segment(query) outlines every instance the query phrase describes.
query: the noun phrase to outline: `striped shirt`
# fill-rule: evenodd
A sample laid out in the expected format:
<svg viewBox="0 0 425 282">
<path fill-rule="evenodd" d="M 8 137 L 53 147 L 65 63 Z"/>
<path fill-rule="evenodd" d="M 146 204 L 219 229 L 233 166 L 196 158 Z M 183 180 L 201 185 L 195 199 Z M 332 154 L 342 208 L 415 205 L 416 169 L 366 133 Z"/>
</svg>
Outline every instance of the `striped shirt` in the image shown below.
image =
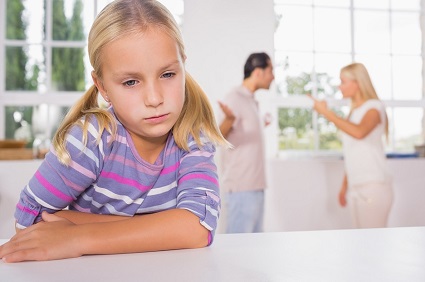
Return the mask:
<svg viewBox="0 0 425 282">
<path fill-rule="evenodd" d="M 176 208 L 189 210 L 200 218 L 200 223 L 214 235 L 218 220 L 220 208 L 217 171 L 214 161 L 215 147 L 206 140 L 202 139 L 205 145 L 199 148 L 191 135 L 188 140 L 189 151 L 181 150 L 176 144 L 171 132 L 168 136 L 165 147 L 154 164 L 144 161 L 138 154 L 130 136 L 122 124 L 117 121 L 117 133 L 115 138 L 104 129 L 98 144 L 96 144 L 99 126 L 96 118 L 91 115 L 86 148 L 82 142 L 83 131 L 81 126 L 74 124 L 66 138 L 66 146 L 72 160 L 67 167 L 59 162 L 52 148 L 27 185 L 22 191 L 15 213 L 18 228 L 25 228 L 41 220 L 41 211 L 53 213 L 67 207 L 71 210 L 89 213 L 128 216 L 157 212 Z"/>
</svg>

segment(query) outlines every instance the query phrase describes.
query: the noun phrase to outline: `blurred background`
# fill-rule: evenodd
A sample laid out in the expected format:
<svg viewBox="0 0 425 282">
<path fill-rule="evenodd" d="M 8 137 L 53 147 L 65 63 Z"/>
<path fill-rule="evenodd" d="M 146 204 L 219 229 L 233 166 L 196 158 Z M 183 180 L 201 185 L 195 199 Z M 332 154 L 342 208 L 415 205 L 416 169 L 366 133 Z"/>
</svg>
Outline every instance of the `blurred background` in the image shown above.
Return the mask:
<svg viewBox="0 0 425 282">
<path fill-rule="evenodd" d="M 395 177 L 396 203 L 390 226 L 425 225 L 424 213 L 425 197 L 425 159 L 418 158 L 415 147 L 424 144 L 424 109 L 425 105 L 424 60 L 425 0 L 160 0 L 173 14 L 182 31 L 188 55 L 186 67 L 208 94 L 218 117 L 220 113 L 217 101 L 221 100 L 231 88 L 241 83 L 243 76 L 243 65 L 250 52 L 266 51 L 272 58 L 275 66 L 275 80 L 269 91 L 260 91 L 257 96 L 262 112 L 272 114 L 272 125 L 266 129 L 266 147 L 270 188 L 267 193 L 266 212 L 266 230 L 303 230 L 337 228 L 349 228 L 348 212 L 337 207 L 336 196 L 343 172 L 340 136 L 336 128 L 311 110 L 311 101 L 304 95 L 308 93 L 326 100 L 333 109 L 341 114 L 348 113 L 348 101 L 343 100 L 338 88 L 340 68 L 354 61 L 362 62 L 367 67 L 378 94 L 387 106 L 390 128 L 386 148 L 388 155 L 404 158 L 389 161 Z M 87 36 L 95 15 L 110 1 L 103 0 L 0 0 L 0 139 L 24 140 L 28 159 L 42 157 L 57 127 L 68 110 L 92 83 L 90 73 L 92 69 L 87 56 Z M 0 191 L 18 177 L 23 186 L 39 164 L 10 162 L 0 162 L 7 171 L 0 175 Z M 19 176 L 8 174 L 15 169 L 25 168 Z M 5 196 L 0 194 L 0 208 L 4 208 Z M 16 154 L 7 159 L 26 159 Z M 6 151 L 0 150 L 0 159 L 5 159 Z"/>
<path fill-rule="evenodd" d="M 269 155 L 278 155 L 340 152 L 341 144 L 336 128 L 311 111 L 311 102 L 303 96 L 308 93 L 327 100 L 338 111 L 344 114 L 348 109 L 337 87 L 339 83 L 339 69 L 350 62 L 357 61 L 364 63 L 369 70 L 379 96 L 386 102 L 391 127 L 387 147 L 387 152 L 414 152 L 414 146 L 423 143 L 424 122 L 423 45 L 424 37 L 423 0 L 276 0 L 254 1 L 162 0 L 175 17 L 184 35 L 188 52 L 187 68 L 198 80 L 213 102 L 222 98 L 231 87 L 240 83 L 243 63 L 249 53 L 264 50 L 274 58 L 276 79 L 270 91 L 259 97 L 264 111 L 272 113 L 275 123 L 267 135 Z M 27 146 L 31 147 L 35 139 L 50 139 L 67 110 L 92 83 L 86 47 L 86 38 L 95 15 L 110 1 L 100 0 L 0 0 L 0 48 L 2 57 L 0 68 L 0 139 L 22 139 L 28 141 Z"/>
</svg>

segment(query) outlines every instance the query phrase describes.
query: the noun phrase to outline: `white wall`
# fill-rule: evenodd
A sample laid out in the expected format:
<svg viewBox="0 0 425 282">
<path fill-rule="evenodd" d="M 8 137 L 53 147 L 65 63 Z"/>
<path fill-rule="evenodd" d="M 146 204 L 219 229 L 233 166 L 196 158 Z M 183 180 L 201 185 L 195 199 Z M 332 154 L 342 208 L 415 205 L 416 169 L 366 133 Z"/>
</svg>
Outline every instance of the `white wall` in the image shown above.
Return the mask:
<svg viewBox="0 0 425 282">
<path fill-rule="evenodd" d="M 183 25 L 182 30 L 187 52 L 187 69 L 202 87 L 210 99 L 217 116 L 221 115 L 217 102 L 223 98 L 231 88 L 241 84 L 243 79 L 243 67 L 248 56 L 254 52 L 267 52 L 273 59 L 274 51 L 274 33 L 277 22 L 275 17 L 273 0 L 185 0 Z M 277 152 L 277 125 L 269 126 L 266 132 L 266 155 L 275 156 Z M 272 84 L 271 91 L 259 91 L 257 97 L 260 101 L 260 108 L 265 112 L 274 94 Z M 274 117 L 277 121 L 277 113 L 271 113 Z"/>
<path fill-rule="evenodd" d="M 200 0 L 185 0 L 185 9 L 182 29 L 187 51 L 187 69 L 200 84 L 209 96 L 213 103 L 224 96 L 232 87 L 241 83 L 243 78 L 243 66 L 249 54 L 253 52 L 265 51 L 272 57 L 274 50 L 274 27 L 276 23 L 274 13 L 273 0 L 216 0 L 212 1 Z"/>
<path fill-rule="evenodd" d="M 218 114 L 217 100 L 222 99 L 231 88 L 241 83 L 243 74 L 243 65 L 248 55 L 253 52 L 264 51 L 273 57 L 273 45 L 275 18 L 272 0 L 185 0 L 185 14 L 183 26 L 183 33 L 188 57 L 187 68 L 207 93 Z M 276 142 L 273 138 L 277 135 L 277 126 L 269 126 L 266 132 L 268 162 L 269 186 L 266 195 L 266 231 L 281 231 L 350 228 L 348 211 L 338 207 L 335 198 L 342 172 L 340 162 L 310 160 L 286 161 L 272 159 L 276 154 Z M 390 162 L 395 173 L 396 183 L 396 194 L 395 205 L 390 220 L 390 226 L 425 225 L 425 173 L 425 160 L 399 160 Z M 10 237 L 13 233 L 13 213 L 20 191 L 38 167 L 40 161 L 0 161 L 0 238 Z M 266 92 L 259 93 L 260 104 L 264 109 L 274 93 Z M 219 230 L 223 229 L 225 211 L 223 207 Z"/>
<path fill-rule="evenodd" d="M 266 192 L 265 231 L 298 231 L 352 228 L 350 213 L 348 208 L 341 208 L 338 203 L 337 198 L 344 172 L 343 160 L 329 159 L 297 159 L 289 160 L 273 159 L 269 161 L 269 171 L 270 187 Z M 388 162 L 393 178 L 394 200 L 388 223 L 388 227 L 425 226 L 425 158 L 418 159 L 390 159 Z"/>
<path fill-rule="evenodd" d="M 14 221 L 15 223 L 14 215 L 15 207 L 19 198 L 20 192 L 28 182 L 42 161 L 38 160 L 18 160 L 16 161 L 0 161 L 0 239 L 11 237 L 14 233 Z"/>
<path fill-rule="evenodd" d="M 217 119 L 221 114 L 217 102 L 225 97 L 228 91 L 234 87 L 241 84 L 243 79 L 243 67 L 248 56 L 254 52 L 267 52 L 272 59 L 274 55 L 274 33 L 277 22 L 275 17 L 273 0 L 216 0 L 212 1 L 206 0 L 185 0 L 184 15 L 182 30 L 187 53 L 186 68 L 202 87 L 208 96 L 213 106 Z M 277 125 L 266 128 L 266 156 L 275 156 L 277 152 Z M 258 91 L 257 98 L 260 102 L 260 109 L 265 113 L 269 102 L 275 94 L 271 91 Z M 224 196 L 218 232 L 223 232 L 225 225 L 226 208 Z M 220 174 L 220 147 L 216 156 L 216 161 Z M 277 121 L 277 112 L 272 112 L 271 114 Z"/>
</svg>

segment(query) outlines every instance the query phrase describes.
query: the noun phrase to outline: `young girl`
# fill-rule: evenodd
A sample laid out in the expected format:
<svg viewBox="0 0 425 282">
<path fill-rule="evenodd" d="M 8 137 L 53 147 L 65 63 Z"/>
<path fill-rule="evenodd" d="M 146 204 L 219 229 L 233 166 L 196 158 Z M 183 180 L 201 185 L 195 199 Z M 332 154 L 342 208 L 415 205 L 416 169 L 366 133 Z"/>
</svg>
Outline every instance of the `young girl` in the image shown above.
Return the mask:
<svg viewBox="0 0 425 282">
<path fill-rule="evenodd" d="M 393 194 L 391 180 L 387 166 L 382 137 L 387 133 L 388 127 L 384 104 L 379 100 L 365 66 L 359 63 L 353 63 L 341 69 L 340 76 L 341 82 L 340 89 L 344 98 L 351 98 L 351 111 L 347 119 L 343 119 L 327 108 L 327 102 L 314 100 L 314 109 L 336 125 L 343 133 L 343 149 L 346 172 L 339 195 L 340 206 L 346 206 L 346 199 L 348 187 L 350 188 L 349 199 L 354 226 L 358 228 L 386 227 L 393 199 Z"/>
<path fill-rule="evenodd" d="M 93 70 L 92 75 L 94 84 L 70 111 L 54 137 L 53 147 L 36 173 L 22 192 L 15 212 L 17 233 L 9 242 L 0 247 L 0 256 L 6 263 L 30 260 L 49 260 L 74 257 L 89 254 L 112 254 L 203 247 L 211 244 L 219 215 L 220 203 L 216 167 L 213 160 L 217 143 L 227 145 L 216 124 L 212 109 L 205 94 L 190 76 L 185 72 L 184 63 L 186 58 L 180 32 L 172 16 L 164 6 L 153 0 L 117 0 L 108 5 L 98 16 L 93 24 L 88 40 L 88 50 Z M 111 105 L 107 111 L 97 105 L 98 93 Z"/>
</svg>

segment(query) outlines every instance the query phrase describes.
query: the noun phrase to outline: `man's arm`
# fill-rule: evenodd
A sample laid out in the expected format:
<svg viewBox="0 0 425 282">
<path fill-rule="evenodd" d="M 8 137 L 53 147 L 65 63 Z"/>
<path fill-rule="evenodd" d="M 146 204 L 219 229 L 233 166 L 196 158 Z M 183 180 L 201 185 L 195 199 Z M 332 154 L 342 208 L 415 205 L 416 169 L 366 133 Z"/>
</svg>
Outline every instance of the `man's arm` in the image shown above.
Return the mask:
<svg viewBox="0 0 425 282">
<path fill-rule="evenodd" d="M 226 139 L 231 130 L 236 117 L 235 116 L 232 110 L 225 104 L 221 102 L 218 102 L 220 106 L 220 107 L 223 112 L 225 116 L 222 122 L 219 127 L 222 134 Z"/>
</svg>

